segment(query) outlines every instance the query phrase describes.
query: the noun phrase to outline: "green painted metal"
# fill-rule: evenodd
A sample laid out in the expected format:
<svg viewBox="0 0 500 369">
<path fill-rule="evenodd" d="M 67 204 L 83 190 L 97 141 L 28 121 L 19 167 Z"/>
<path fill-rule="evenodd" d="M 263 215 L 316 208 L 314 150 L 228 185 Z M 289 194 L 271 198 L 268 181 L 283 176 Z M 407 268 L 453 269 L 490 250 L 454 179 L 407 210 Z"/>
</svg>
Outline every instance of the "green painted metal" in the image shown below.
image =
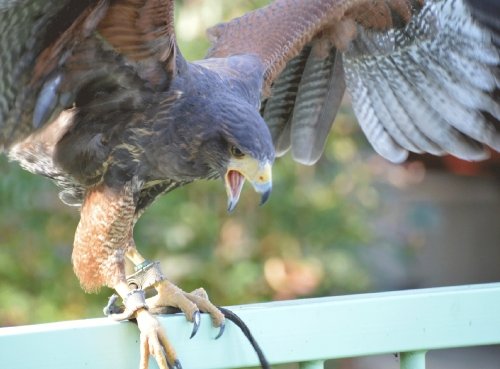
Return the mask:
<svg viewBox="0 0 500 369">
<path fill-rule="evenodd" d="M 455 347 L 500 344 L 500 283 L 491 284 L 416 290 L 299 300 L 231 307 L 249 326 L 271 363 L 302 362 L 377 354 L 419 351 Z M 139 361 L 138 336 L 137 327 L 131 323 L 117 323 L 103 318 L 0 329 L 0 368 L 49 368 L 96 369 L 105 368 L 136 369 Z M 200 329 L 196 337 L 189 339 L 192 327 L 180 314 L 159 318 L 174 345 L 184 368 L 199 369 L 248 367 L 257 365 L 257 359 L 250 346 L 237 327 L 229 323 L 223 336 L 218 340 L 213 340 L 219 330 L 212 327 L 209 316 L 203 316 Z"/>
<path fill-rule="evenodd" d="M 324 360 L 319 360 L 315 361 L 301 362 L 299 365 L 299 369 L 324 369 Z"/>
<path fill-rule="evenodd" d="M 426 351 L 422 350 L 423 351 L 406 352 L 400 354 L 400 369 L 426 369 L 425 359 Z"/>
</svg>

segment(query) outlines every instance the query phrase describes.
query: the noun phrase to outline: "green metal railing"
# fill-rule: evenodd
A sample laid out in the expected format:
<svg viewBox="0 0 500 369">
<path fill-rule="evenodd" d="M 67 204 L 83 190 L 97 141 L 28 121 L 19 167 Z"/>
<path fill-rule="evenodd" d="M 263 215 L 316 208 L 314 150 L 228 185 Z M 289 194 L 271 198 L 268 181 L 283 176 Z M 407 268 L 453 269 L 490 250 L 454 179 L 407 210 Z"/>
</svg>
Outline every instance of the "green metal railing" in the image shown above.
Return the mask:
<svg viewBox="0 0 500 369">
<path fill-rule="evenodd" d="M 500 283 L 490 284 L 414 290 L 287 301 L 231 307 L 248 325 L 272 364 L 299 362 L 302 369 L 321 369 L 324 360 L 399 352 L 401 369 L 425 369 L 425 353 L 430 350 L 448 348 L 500 344 Z M 137 327 L 130 322 L 118 323 L 103 318 L 17 327 L 0 328 L 0 368 L 49 368 L 56 369 L 105 368 L 136 369 L 139 361 L 138 336 Z M 210 317 L 204 316 L 197 336 L 190 340 L 191 326 L 181 314 L 159 318 L 176 349 L 185 369 L 232 368 L 254 366 L 258 364 L 255 354 L 237 327 L 229 323 L 223 336 L 218 340 L 213 339 L 219 330 L 211 327 Z"/>
</svg>

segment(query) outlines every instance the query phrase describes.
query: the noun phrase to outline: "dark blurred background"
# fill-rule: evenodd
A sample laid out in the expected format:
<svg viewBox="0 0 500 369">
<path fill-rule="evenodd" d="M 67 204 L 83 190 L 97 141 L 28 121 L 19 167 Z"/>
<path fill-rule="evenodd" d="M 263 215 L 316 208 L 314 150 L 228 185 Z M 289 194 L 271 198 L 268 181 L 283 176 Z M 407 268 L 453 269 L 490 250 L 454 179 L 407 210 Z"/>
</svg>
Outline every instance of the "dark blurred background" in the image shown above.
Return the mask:
<svg viewBox="0 0 500 369">
<path fill-rule="evenodd" d="M 403 165 L 392 165 L 376 155 L 360 132 L 347 99 L 337 118 L 323 157 L 315 167 L 307 167 L 294 163 L 288 156 L 277 160 L 274 167 L 274 189 L 270 201 L 262 208 L 258 206 L 258 197 L 249 187 L 244 190 L 239 206 L 233 214 L 227 214 L 225 190 L 221 180 L 198 182 L 166 195 L 147 211 L 136 227 L 135 236 L 139 250 L 148 258 L 161 260 L 166 276 L 187 291 L 204 285 L 212 300 L 222 305 L 240 304 L 281 299 L 496 281 L 500 280 L 500 155 L 484 163 L 470 164 L 451 158 L 412 157 Z M 49 180 L 29 174 L 1 156 L 0 164 L 0 326 L 16 325 L 101 316 L 103 306 L 112 291 L 106 289 L 97 295 L 87 295 L 80 288 L 71 268 L 71 253 L 73 236 L 78 220 L 77 209 L 67 207 L 59 201 L 56 188 Z M 202 58 L 208 47 L 204 29 L 222 20 L 231 18 L 268 2 L 243 0 L 186 0 L 178 3 L 176 28 L 181 49 L 189 60 Z M 390 357 L 382 365 L 345 361 L 341 368 L 390 368 Z"/>
</svg>

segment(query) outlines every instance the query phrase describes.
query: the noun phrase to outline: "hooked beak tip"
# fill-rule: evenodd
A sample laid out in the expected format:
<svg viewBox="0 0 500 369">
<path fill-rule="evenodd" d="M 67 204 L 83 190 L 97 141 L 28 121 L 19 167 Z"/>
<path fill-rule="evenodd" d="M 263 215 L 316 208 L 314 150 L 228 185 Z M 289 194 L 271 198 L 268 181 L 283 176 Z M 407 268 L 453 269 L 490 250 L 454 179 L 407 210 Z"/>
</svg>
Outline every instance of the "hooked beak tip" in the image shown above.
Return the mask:
<svg viewBox="0 0 500 369">
<path fill-rule="evenodd" d="M 259 205 L 261 206 L 265 204 L 268 200 L 271 194 L 272 190 L 272 188 L 270 188 L 263 192 L 262 191 L 260 203 Z"/>
<path fill-rule="evenodd" d="M 232 213 L 236 207 L 237 203 L 237 201 L 229 200 L 228 202 L 227 211 L 228 213 Z"/>
</svg>

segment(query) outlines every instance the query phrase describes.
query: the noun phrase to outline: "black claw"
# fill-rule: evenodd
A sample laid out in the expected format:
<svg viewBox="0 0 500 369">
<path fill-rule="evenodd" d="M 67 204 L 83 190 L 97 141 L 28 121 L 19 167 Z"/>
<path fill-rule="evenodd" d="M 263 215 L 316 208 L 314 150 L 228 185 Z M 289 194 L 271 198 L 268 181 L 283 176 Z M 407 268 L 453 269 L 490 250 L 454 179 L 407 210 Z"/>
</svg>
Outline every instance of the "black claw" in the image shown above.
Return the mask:
<svg viewBox="0 0 500 369">
<path fill-rule="evenodd" d="M 182 369 L 182 366 L 179 360 L 175 360 L 174 365 L 174 369 Z"/>
<path fill-rule="evenodd" d="M 195 336 L 199 328 L 201 319 L 201 315 L 199 311 L 196 311 L 193 316 L 193 329 L 189 339 L 191 339 Z"/>
<path fill-rule="evenodd" d="M 176 359 L 173 364 L 173 365 L 169 362 L 167 361 L 168 368 L 171 369 L 182 369 L 182 366 L 179 360 Z"/>
<path fill-rule="evenodd" d="M 110 316 L 108 315 L 116 314 L 121 312 L 119 308 L 116 304 L 116 300 L 117 301 L 119 297 L 117 294 L 113 294 L 109 299 L 107 305 L 104 307 L 103 312 L 105 316 Z"/>
<path fill-rule="evenodd" d="M 215 340 L 219 339 L 223 334 L 225 330 L 225 322 L 222 322 L 218 335 L 215 338 Z"/>
</svg>

